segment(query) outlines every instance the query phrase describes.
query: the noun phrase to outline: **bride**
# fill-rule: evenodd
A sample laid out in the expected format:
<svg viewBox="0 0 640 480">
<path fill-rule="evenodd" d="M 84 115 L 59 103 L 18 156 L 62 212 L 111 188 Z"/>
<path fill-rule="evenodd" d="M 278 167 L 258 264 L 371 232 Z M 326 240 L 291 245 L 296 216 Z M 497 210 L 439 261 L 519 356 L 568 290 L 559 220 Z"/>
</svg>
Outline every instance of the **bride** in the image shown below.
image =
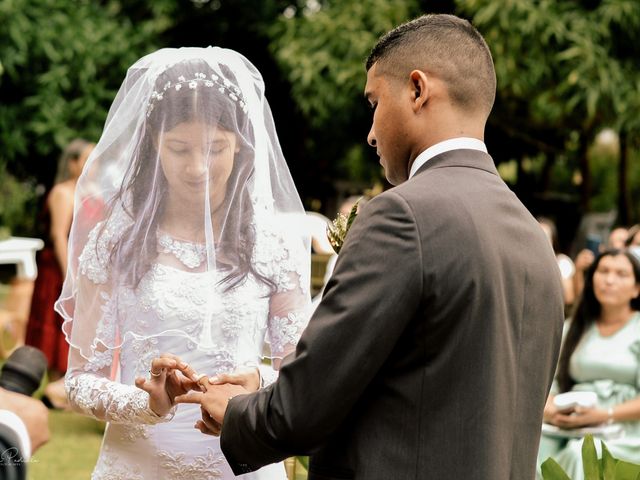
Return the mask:
<svg viewBox="0 0 640 480">
<path fill-rule="evenodd" d="M 288 226 L 304 212 L 279 145 L 260 74 L 247 59 L 230 49 L 210 48 L 162 49 L 139 60 L 129 70 L 111 108 L 102 135 L 78 182 L 67 277 L 56 310 L 65 318 L 64 329 L 71 347 L 65 387 L 74 410 L 108 422 L 93 479 L 200 479 L 235 478 L 221 452 L 218 439 L 193 429 L 201 414 L 197 406 L 172 404 L 175 393 L 192 389 L 195 372 L 208 375 L 235 372 L 245 385 L 257 388 L 274 380 L 276 372 L 260 364 L 264 351 L 277 369 L 280 359 L 292 351 L 307 321 L 309 302 L 309 243 Z M 258 479 L 286 479 L 282 464 L 269 466 L 241 478 Z M 192 379 L 166 371 L 177 362 L 189 364 Z M 82 206 L 97 200 L 105 206 L 99 214 Z M 148 366 L 165 352 L 163 365 Z"/>
</svg>

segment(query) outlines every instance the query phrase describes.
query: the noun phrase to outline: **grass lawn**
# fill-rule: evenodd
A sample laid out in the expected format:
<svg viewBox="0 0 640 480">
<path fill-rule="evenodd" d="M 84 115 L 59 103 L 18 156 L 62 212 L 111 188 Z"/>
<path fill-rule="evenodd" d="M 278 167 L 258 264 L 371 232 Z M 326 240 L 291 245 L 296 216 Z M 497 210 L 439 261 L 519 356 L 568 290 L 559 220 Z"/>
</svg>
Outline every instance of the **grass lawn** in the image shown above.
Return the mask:
<svg viewBox="0 0 640 480">
<path fill-rule="evenodd" d="M 104 428 L 103 423 L 68 411 L 50 410 L 50 422 L 51 440 L 34 454 L 28 468 L 28 480 L 85 480 L 89 479 L 97 458 Z M 294 480 L 306 480 L 307 476 L 306 471 L 302 465 L 297 462 Z"/>
<path fill-rule="evenodd" d="M 28 480 L 85 480 L 89 479 L 97 458 L 104 428 L 103 423 L 68 411 L 51 410 L 49 420 L 51 435 L 50 441 L 33 455 L 28 468 Z"/>
</svg>

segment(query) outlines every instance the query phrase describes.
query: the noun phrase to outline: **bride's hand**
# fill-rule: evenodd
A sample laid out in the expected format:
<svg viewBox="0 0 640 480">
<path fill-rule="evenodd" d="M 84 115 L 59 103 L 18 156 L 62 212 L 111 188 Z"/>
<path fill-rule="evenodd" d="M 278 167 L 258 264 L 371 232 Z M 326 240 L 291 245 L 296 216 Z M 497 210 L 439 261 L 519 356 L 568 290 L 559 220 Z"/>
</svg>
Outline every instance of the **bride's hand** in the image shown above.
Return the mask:
<svg viewBox="0 0 640 480">
<path fill-rule="evenodd" d="M 257 367 L 238 367 L 233 373 L 227 374 L 220 374 L 209 378 L 209 383 L 213 385 L 219 385 L 227 383 L 241 386 L 249 392 L 253 392 L 259 390 L 260 386 L 260 374 Z"/>
<path fill-rule="evenodd" d="M 163 416 L 169 413 L 171 409 L 175 404 L 175 397 L 187 393 L 192 389 L 201 390 L 196 380 L 198 378 L 196 372 L 187 364 L 178 357 L 171 354 L 162 354 L 161 356 L 152 360 L 149 379 L 141 378 L 137 378 L 135 381 L 136 386 L 149 394 L 149 406 L 153 412 L 159 416 Z"/>
</svg>

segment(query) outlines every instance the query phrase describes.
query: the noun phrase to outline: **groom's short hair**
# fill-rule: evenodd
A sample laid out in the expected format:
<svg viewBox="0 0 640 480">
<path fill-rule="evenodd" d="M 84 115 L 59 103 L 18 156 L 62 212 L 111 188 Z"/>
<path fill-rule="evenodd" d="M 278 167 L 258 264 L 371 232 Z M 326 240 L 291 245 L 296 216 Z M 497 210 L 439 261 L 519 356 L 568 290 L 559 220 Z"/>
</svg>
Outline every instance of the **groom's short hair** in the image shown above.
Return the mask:
<svg viewBox="0 0 640 480">
<path fill-rule="evenodd" d="M 452 15 L 440 14 L 428 14 L 420 17 L 399 26 L 384 35 L 373 48 L 366 62 L 367 71 L 377 62 L 377 73 L 405 80 L 413 69 L 418 69 L 434 75 L 446 83 L 450 99 L 460 108 L 467 111 L 484 111 L 488 117 L 495 99 L 496 79 L 491 53 L 481 34 L 468 21 Z"/>
</svg>

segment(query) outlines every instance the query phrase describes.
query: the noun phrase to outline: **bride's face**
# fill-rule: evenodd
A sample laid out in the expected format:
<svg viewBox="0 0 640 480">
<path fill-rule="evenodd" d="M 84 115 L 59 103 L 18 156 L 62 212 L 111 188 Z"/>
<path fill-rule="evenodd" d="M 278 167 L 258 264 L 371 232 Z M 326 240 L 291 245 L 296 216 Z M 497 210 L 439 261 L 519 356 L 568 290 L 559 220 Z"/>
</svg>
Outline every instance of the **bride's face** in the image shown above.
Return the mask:
<svg viewBox="0 0 640 480">
<path fill-rule="evenodd" d="M 158 141 L 159 153 L 162 169 L 169 185 L 169 196 L 172 201 L 186 202 L 186 205 L 193 206 L 203 199 L 208 184 L 210 197 L 213 211 L 223 202 L 227 182 L 233 169 L 234 157 L 238 150 L 236 135 L 215 125 L 209 125 L 198 122 L 183 122 L 168 131 L 163 132 Z"/>
</svg>

